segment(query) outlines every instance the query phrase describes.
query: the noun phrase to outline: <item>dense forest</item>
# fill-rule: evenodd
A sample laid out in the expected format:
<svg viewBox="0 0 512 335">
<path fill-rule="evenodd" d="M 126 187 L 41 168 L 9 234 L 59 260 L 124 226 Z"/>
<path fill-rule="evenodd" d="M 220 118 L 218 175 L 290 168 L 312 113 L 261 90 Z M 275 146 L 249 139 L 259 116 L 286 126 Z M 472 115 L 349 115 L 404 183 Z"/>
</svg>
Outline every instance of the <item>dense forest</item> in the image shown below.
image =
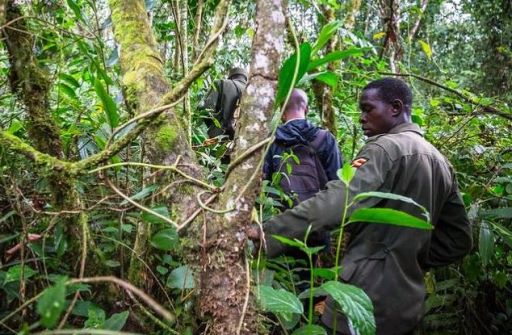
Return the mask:
<svg viewBox="0 0 512 335">
<path fill-rule="evenodd" d="M 313 309 L 313 289 L 301 291 L 296 267 L 315 267 L 315 263 L 295 265 L 290 258 L 267 259 L 264 252 L 247 239 L 246 228 L 263 223 L 280 212 L 275 200 L 280 188 L 262 179 L 262 162 L 293 86 L 305 90 L 309 98 L 309 119 L 333 133 L 346 163 L 352 161 L 366 141 L 359 124 L 359 94 L 368 82 L 385 76 L 404 79 L 415 93 L 411 119 L 425 131 L 425 136 L 454 166 L 473 231 L 473 250 L 460 262 L 425 272 L 426 313 L 416 334 L 510 334 L 512 325 L 512 0 L 255 0 L 0 0 L 0 334 L 328 334 L 315 324 L 318 317 Z M 311 273 L 310 287 L 320 288 L 335 298 L 360 335 L 376 334 L 372 304 L 361 289 L 337 282 L 337 259 L 343 255 L 341 234 L 333 234 L 333 249 Z M 234 141 L 209 139 L 205 122 L 210 113 L 200 107 L 215 80 L 224 78 L 234 66 L 248 70 L 248 85 L 242 96 Z M 303 250 L 310 258 L 319 251 L 298 240 L 282 240 Z M 351 170 L 347 167 L 340 173 L 349 183 Z"/>
</svg>

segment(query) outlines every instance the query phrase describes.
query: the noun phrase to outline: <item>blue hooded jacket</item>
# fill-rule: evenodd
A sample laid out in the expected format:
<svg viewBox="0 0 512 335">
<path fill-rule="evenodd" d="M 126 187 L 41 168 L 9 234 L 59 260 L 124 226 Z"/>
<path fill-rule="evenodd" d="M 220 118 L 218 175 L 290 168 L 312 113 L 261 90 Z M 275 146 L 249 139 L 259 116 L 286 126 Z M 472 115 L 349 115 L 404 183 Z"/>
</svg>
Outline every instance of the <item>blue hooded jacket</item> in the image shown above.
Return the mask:
<svg viewBox="0 0 512 335">
<path fill-rule="evenodd" d="M 281 161 L 280 157 L 287 147 L 299 144 L 304 144 L 306 145 L 314 140 L 321 128 L 314 125 L 305 119 L 296 119 L 287 122 L 277 128 L 274 142 L 271 146 L 265 157 L 263 169 L 264 179 L 271 180 L 273 172 L 279 171 Z M 333 134 L 328 133 L 324 140 L 318 148 L 317 154 L 329 181 L 338 179 L 337 172 L 342 166 L 342 157 Z"/>
</svg>

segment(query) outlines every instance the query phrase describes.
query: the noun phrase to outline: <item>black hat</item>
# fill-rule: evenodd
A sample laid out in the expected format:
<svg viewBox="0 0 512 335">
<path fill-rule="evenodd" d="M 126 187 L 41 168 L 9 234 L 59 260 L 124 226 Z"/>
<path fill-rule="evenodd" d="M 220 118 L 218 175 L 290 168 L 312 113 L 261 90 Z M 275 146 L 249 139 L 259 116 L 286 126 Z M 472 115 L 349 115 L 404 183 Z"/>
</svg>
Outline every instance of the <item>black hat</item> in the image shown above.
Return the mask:
<svg viewBox="0 0 512 335">
<path fill-rule="evenodd" d="M 247 80 L 248 75 L 246 70 L 240 67 L 235 67 L 229 70 L 228 78 L 231 78 L 232 76 L 239 75 L 243 75 Z"/>
</svg>

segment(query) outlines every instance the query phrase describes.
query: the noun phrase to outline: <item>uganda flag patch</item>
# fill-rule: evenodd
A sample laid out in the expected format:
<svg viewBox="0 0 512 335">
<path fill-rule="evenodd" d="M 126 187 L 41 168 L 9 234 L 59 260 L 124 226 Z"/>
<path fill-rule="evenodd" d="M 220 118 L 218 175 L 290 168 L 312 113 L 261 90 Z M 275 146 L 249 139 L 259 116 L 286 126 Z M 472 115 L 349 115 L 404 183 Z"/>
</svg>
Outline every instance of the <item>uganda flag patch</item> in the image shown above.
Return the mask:
<svg viewBox="0 0 512 335">
<path fill-rule="evenodd" d="M 369 160 L 365 158 L 359 158 L 354 160 L 353 160 L 351 164 L 353 168 L 359 168 L 363 165 Z"/>
</svg>

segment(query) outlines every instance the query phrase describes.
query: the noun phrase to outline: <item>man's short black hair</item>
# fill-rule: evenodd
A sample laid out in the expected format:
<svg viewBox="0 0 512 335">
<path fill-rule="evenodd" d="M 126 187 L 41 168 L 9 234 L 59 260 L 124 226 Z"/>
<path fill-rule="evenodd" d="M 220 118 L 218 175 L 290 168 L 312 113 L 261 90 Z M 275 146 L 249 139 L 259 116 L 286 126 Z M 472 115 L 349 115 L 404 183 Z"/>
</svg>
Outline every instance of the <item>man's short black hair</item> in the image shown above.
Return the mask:
<svg viewBox="0 0 512 335">
<path fill-rule="evenodd" d="M 409 87 L 403 80 L 395 78 L 389 77 L 376 80 L 369 83 L 363 90 L 373 89 L 377 89 L 380 98 L 386 103 L 391 104 L 394 100 L 399 99 L 409 108 L 411 107 L 413 99 L 412 91 Z"/>
</svg>

